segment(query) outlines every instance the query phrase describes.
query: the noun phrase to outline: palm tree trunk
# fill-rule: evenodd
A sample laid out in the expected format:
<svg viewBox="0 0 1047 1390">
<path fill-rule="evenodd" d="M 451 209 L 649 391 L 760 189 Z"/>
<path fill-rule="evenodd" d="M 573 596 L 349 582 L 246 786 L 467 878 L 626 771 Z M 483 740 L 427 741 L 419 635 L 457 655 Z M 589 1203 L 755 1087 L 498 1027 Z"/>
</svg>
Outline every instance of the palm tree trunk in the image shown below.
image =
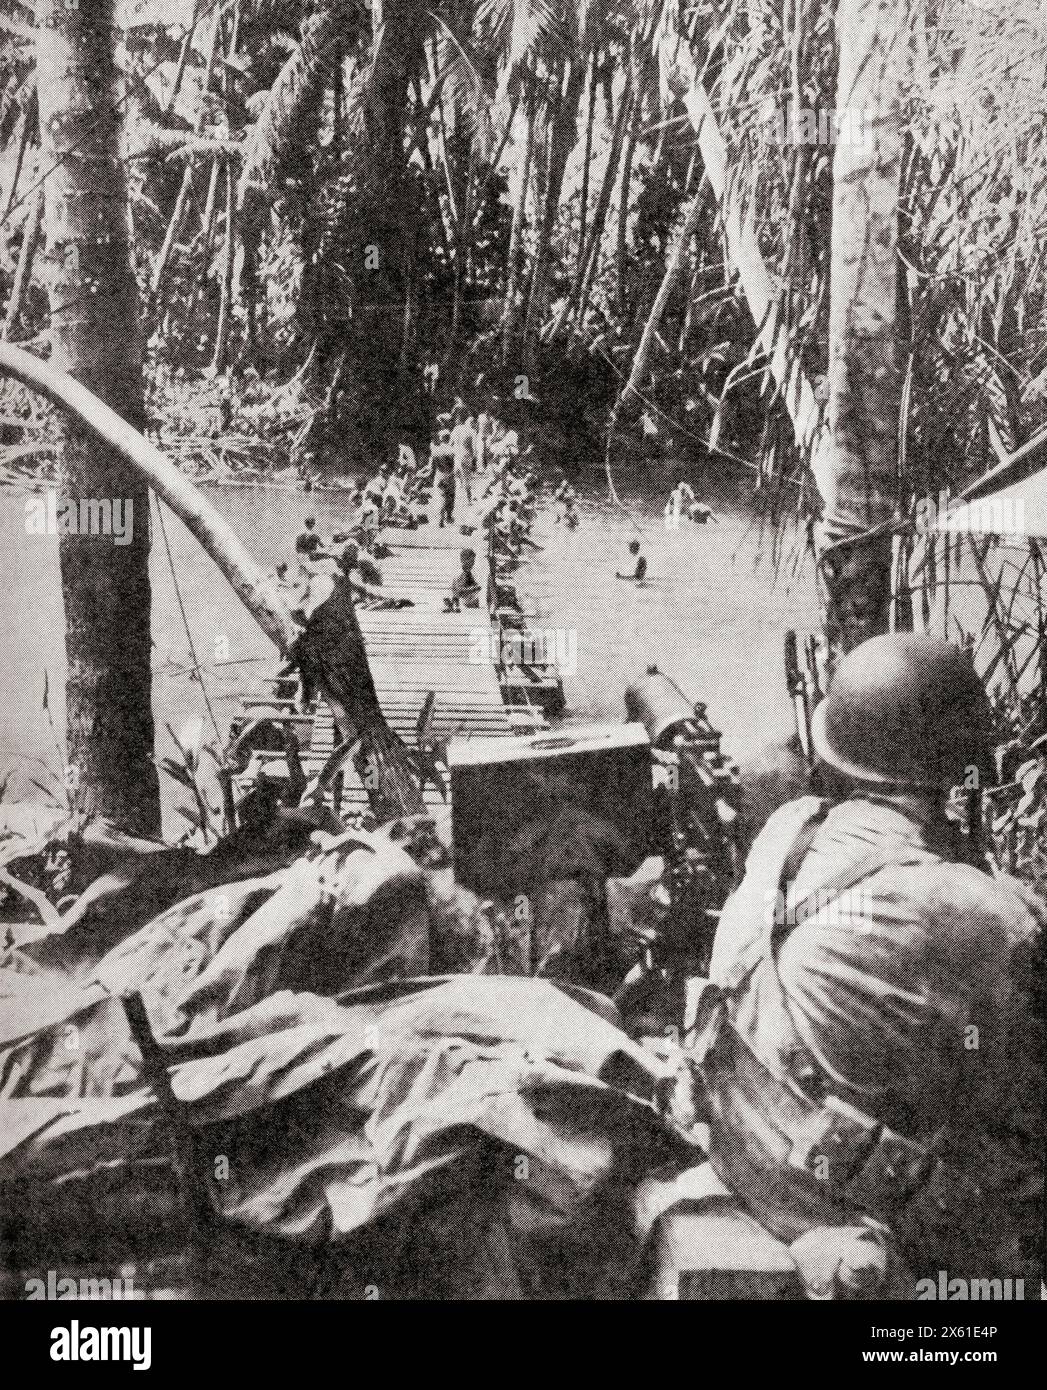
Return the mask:
<svg viewBox="0 0 1047 1390">
<path fill-rule="evenodd" d="M 593 216 L 588 245 L 583 261 L 583 273 L 577 286 L 575 298 L 575 310 L 577 317 L 581 317 L 599 262 L 601 246 L 612 192 L 618 176 L 626 131 L 633 107 L 631 83 L 622 95 L 613 130 L 607 165 Z"/>
<path fill-rule="evenodd" d="M 588 209 L 590 173 L 595 115 L 598 97 L 599 70 L 595 52 L 591 59 L 591 66 L 588 99 L 579 212 L 579 231 L 576 255 L 576 261 L 580 265 L 584 248 L 586 244 L 586 233 Z"/>
<path fill-rule="evenodd" d="M 186 166 L 161 248 L 153 272 L 150 291 L 154 299 L 158 296 L 184 217 L 187 204 L 192 191 L 193 175 L 192 157 L 187 156 Z M 206 95 L 209 88 L 218 41 L 221 17 L 217 16 L 215 21 L 210 40 L 202 83 L 202 92 Z M 198 135 L 202 132 L 206 111 L 206 103 L 202 102 L 194 126 L 194 134 Z"/>
<path fill-rule="evenodd" d="M 343 142 L 344 108 L 344 56 L 340 48 L 335 54 L 332 94 L 332 149 L 336 155 L 340 154 Z"/>
<path fill-rule="evenodd" d="M 825 629 L 833 655 L 887 629 L 890 609 L 891 535 L 884 530 L 855 544 L 855 538 L 890 523 L 898 506 L 897 439 L 901 392 L 895 332 L 898 208 L 902 153 L 900 126 L 900 40 L 898 10 L 892 0 L 839 0 L 836 18 L 839 53 L 837 109 L 851 114 L 850 131 L 864 130 L 864 138 L 839 139 L 834 152 L 828 381 L 830 448 L 826 465 L 816 476 L 824 505 L 820 539 Z"/>
<path fill-rule="evenodd" d="M 191 322 L 200 298 L 205 288 L 212 252 L 217 211 L 217 201 L 218 183 L 223 161 L 217 156 L 212 162 L 204 208 L 202 215 L 200 275 L 193 289 L 187 317 Z"/>
<path fill-rule="evenodd" d="M 0 337 L 1 341 L 8 341 L 17 327 L 26 290 L 30 282 L 34 257 L 39 239 L 44 207 L 44 192 L 41 187 L 33 196 L 25 219 L 22 242 L 11 292 Z"/>
<path fill-rule="evenodd" d="M 507 280 L 503 310 L 502 341 L 503 361 L 508 358 L 517 319 L 517 303 L 521 271 L 523 230 L 533 154 L 536 113 L 536 103 L 532 91 L 525 101 L 526 134 L 520 170 L 520 181 L 514 206 L 507 265 Z"/>
<path fill-rule="evenodd" d="M 52 268 L 50 288 L 52 359 L 135 427 L 144 420 L 139 303 L 128 244 L 127 195 L 120 145 L 122 104 L 115 55 L 117 31 L 112 0 L 71 8 L 62 0 L 42 0 L 37 10 L 37 70 L 50 78 L 39 84 L 40 141 L 47 177 L 45 211 Z M 66 630 L 67 760 L 77 782 L 98 814 L 147 834 L 160 829 L 159 785 L 153 758 L 154 730 L 151 707 L 151 663 L 148 487 L 120 456 L 77 423 L 62 420 L 59 446 L 63 500 L 93 502 L 100 522 L 104 505 L 122 504 L 126 543 L 116 543 L 115 534 L 80 534 L 68 529 L 58 539 Z"/>
<path fill-rule="evenodd" d="M 19 135 L 15 166 L 12 177 L 12 182 L 3 213 L 3 221 L 9 216 L 15 202 L 24 161 L 38 124 L 38 106 L 35 88 L 23 113 Z"/>
<path fill-rule="evenodd" d="M 535 313 L 542 313 L 549 268 L 550 248 L 556 225 L 567 162 L 577 136 L 578 116 L 585 76 L 585 65 L 580 59 L 574 59 L 571 64 L 563 96 L 557 107 L 550 137 L 549 166 L 539 238 L 530 285 L 525 323 L 525 335 L 533 321 Z"/>
<path fill-rule="evenodd" d="M 641 102 L 638 97 L 635 106 L 623 163 L 622 176 L 616 234 L 616 290 L 620 317 L 624 318 L 626 311 L 626 286 L 628 214 L 632 167 L 641 123 Z"/>
<path fill-rule="evenodd" d="M 192 39 L 196 28 L 199 0 L 194 5 L 190 24 L 183 39 L 171 88 L 165 103 L 165 112 L 169 117 L 172 112 L 180 90 L 186 67 Z"/>
<path fill-rule="evenodd" d="M 612 429 L 621 408 L 637 391 L 647 370 L 651 351 L 659 325 L 669 299 L 679 282 L 681 272 L 687 258 L 687 251 L 700 218 L 706 194 L 704 179 L 687 208 L 668 257 L 664 274 L 640 338 L 627 382 L 612 413 Z"/>
<path fill-rule="evenodd" d="M 780 308 L 774 284 L 761 252 L 749 200 L 743 197 L 745 190 L 731 185 L 728 175 L 726 145 L 689 45 L 669 29 L 664 34 L 659 57 L 684 105 L 696 136 L 704 170 L 719 204 L 727 259 L 736 272 L 756 329 L 757 341 L 791 419 L 796 445 L 809 456 L 816 479 L 826 468 L 827 447 L 821 405 L 797 355 L 790 352 L 787 335 L 780 331 Z"/>
<path fill-rule="evenodd" d="M 473 190 L 475 166 L 475 143 L 470 141 L 463 212 L 457 224 L 454 242 L 454 277 L 451 321 L 441 369 L 443 374 L 447 373 L 455 352 L 460 322 L 461 304 L 466 282 L 472 233 L 473 207 Z"/>
<path fill-rule="evenodd" d="M 363 432 L 382 448 L 393 432 L 394 413 L 402 420 L 421 413 L 421 377 L 415 370 L 415 317 L 420 209 L 418 185 L 412 174 L 405 145 L 409 93 L 424 51 L 428 11 L 415 0 L 384 0 L 372 10 L 372 59 L 370 75 L 363 89 L 363 148 L 358 166 L 362 173 L 358 193 L 360 249 L 371 243 L 380 249 L 379 266 L 367 276 L 364 302 L 377 308 L 373 331 L 355 366 L 368 403 Z M 396 303 L 405 306 L 400 322 L 387 310 Z"/>
<path fill-rule="evenodd" d="M 225 162 L 225 241 L 222 261 L 220 306 L 213 353 L 210 368 L 213 374 L 220 374 L 224 368 L 228 341 L 231 310 L 233 269 L 236 241 L 235 191 L 231 160 L 227 158 Z"/>
</svg>

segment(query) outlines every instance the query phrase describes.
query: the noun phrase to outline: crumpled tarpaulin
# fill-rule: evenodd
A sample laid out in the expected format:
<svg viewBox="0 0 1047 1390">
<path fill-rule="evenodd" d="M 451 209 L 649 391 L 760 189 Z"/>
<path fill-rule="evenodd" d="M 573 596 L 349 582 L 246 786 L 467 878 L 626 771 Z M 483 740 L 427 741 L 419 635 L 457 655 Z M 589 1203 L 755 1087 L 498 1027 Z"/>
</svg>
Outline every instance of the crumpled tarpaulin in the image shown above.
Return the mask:
<svg viewBox="0 0 1047 1390">
<path fill-rule="evenodd" d="M 212 888 L 173 906 L 110 950 L 83 977 L 35 964 L 31 954 L 11 953 L 0 973 L 0 1182 L 62 1183 L 72 1175 L 126 1169 L 130 1185 L 139 1166 L 167 1152 L 167 1135 L 117 996 L 140 990 L 156 1037 L 168 1054 L 175 1094 L 185 1104 L 205 1161 L 227 1158 L 228 1174 L 213 1185 L 221 1213 L 253 1230 L 314 1241 L 344 1235 L 424 1190 L 425 1181 L 493 1140 L 491 1182 L 503 1187 L 521 1230 L 568 1224 L 613 1171 L 635 1136 L 665 1134 L 652 1103 L 663 1065 L 619 1030 L 607 1002 L 539 979 L 481 976 L 427 977 L 431 898 L 425 870 L 383 836 L 359 834 L 267 876 Z M 514 1182 L 518 1158 L 526 1158 L 527 1182 Z"/>
</svg>

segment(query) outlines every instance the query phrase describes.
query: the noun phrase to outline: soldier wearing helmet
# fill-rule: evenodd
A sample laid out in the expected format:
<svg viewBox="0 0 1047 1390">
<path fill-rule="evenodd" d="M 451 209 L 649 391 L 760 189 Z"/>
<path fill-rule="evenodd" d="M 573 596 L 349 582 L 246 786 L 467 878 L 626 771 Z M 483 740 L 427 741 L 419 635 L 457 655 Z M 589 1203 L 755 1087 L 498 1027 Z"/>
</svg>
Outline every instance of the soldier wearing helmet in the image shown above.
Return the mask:
<svg viewBox="0 0 1047 1390">
<path fill-rule="evenodd" d="M 999 1276 L 1023 1272 L 993 1265 L 1017 1183 L 1010 1155 L 972 1161 L 971 1130 L 983 1137 L 995 1128 L 1006 1091 L 1004 1049 L 1011 952 L 1033 936 L 1041 909 L 1021 884 L 992 876 L 947 810 L 951 787 L 976 785 L 991 772 L 991 710 L 968 657 L 950 644 L 925 636 L 901 634 L 870 639 L 844 658 L 812 724 L 819 757 L 845 779 L 846 792 L 834 802 L 807 796 L 777 809 L 751 847 L 743 881 L 724 908 L 716 934 L 708 984 L 695 992 L 691 1021 L 710 1119 L 710 1159 L 720 1178 L 774 1235 L 794 1243 L 825 1227 L 855 1227 L 880 1259 L 889 1231 L 895 1269 Z"/>
</svg>

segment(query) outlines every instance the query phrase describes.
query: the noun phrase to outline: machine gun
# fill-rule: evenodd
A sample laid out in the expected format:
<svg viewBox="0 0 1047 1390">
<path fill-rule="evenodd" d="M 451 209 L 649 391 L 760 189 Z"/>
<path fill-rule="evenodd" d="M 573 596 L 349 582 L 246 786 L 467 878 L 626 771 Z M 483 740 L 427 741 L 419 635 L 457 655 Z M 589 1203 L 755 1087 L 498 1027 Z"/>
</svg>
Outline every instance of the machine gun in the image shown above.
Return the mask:
<svg viewBox="0 0 1047 1390">
<path fill-rule="evenodd" d="M 741 792 L 737 765 L 721 750 L 721 736 L 708 719 L 705 704 L 690 702 L 674 681 L 652 665 L 624 694 L 628 718 L 644 725 L 652 750 L 655 803 L 655 842 L 665 861 L 665 873 L 652 891 L 659 919 L 657 927 L 644 934 L 644 954 L 619 991 L 617 1000 L 624 1013 L 657 1013 L 667 1024 L 682 1020 L 685 981 L 689 976 L 706 973 L 720 909 L 736 882 L 739 856 L 735 833 Z"/>
</svg>

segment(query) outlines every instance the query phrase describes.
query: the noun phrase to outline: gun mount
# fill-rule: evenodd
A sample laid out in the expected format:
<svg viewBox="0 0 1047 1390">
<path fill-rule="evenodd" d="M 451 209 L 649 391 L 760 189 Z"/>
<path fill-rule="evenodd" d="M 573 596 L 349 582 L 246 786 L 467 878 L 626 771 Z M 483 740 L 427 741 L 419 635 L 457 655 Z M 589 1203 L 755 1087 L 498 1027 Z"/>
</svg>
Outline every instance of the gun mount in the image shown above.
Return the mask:
<svg viewBox="0 0 1047 1390">
<path fill-rule="evenodd" d="M 628 718 L 645 726 L 651 743 L 654 786 L 654 837 L 665 862 L 665 873 L 652 892 L 661 910 L 661 927 L 645 943 L 645 958 L 619 991 L 619 1005 L 626 1011 L 643 1010 L 656 993 L 662 993 L 662 1011 L 670 1022 L 682 1018 L 684 980 L 707 971 L 719 911 L 736 882 L 739 857 L 736 836 L 740 795 L 739 769 L 721 749 L 721 735 L 708 719 L 704 703 L 691 703 L 671 678 L 650 665 L 644 676 L 629 686 L 624 697 Z"/>
</svg>

